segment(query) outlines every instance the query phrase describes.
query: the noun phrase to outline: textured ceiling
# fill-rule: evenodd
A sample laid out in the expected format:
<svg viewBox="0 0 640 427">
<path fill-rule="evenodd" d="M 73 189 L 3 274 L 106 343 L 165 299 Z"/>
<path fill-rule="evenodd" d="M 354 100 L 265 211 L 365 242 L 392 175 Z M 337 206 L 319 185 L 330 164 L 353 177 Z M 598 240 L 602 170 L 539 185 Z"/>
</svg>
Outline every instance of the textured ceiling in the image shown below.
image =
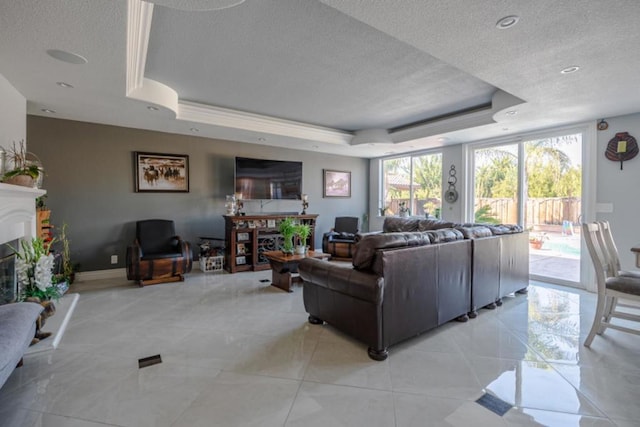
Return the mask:
<svg viewBox="0 0 640 427">
<path fill-rule="evenodd" d="M 353 156 L 373 157 L 501 136 L 640 111 L 640 26 L 640 0 L 525 1 L 411 0 L 358 1 L 346 0 L 158 0 L 157 6 L 138 0 L 22 0 L 0 2 L 0 73 L 27 98 L 29 114 L 46 115 L 43 109 L 56 110 L 54 117 L 178 133 L 218 138 Z M 51 48 L 77 53 L 88 59 L 88 64 L 74 65 L 55 60 L 45 52 Z M 506 15 L 518 15 L 521 21 L 509 30 L 497 30 L 495 23 Z M 581 66 L 577 73 L 562 75 L 559 70 L 572 65 Z M 74 89 L 60 87 L 56 82 L 70 83 Z"/>
<path fill-rule="evenodd" d="M 154 11 L 145 75 L 176 89 L 182 99 L 351 131 L 369 128 L 393 128 L 429 118 L 490 103 L 495 88 L 415 48 L 397 40 L 322 3 L 296 0 L 248 0 L 239 6 L 222 11 L 198 13 L 158 7 Z"/>
</svg>

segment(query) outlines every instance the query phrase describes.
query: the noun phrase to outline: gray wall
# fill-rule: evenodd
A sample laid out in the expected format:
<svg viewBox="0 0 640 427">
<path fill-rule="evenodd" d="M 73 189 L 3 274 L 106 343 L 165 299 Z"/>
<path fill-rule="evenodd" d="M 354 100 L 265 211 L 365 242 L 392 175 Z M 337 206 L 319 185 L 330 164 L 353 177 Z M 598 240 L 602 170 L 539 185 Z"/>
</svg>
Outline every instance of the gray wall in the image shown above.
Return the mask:
<svg viewBox="0 0 640 427">
<path fill-rule="evenodd" d="M 598 212 L 596 216 L 598 220 L 608 220 L 611 224 L 612 230 L 619 252 L 623 269 L 630 269 L 635 268 L 635 258 L 629 249 L 633 246 L 640 244 L 640 223 L 638 219 L 640 211 L 640 155 L 629 161 L 624 162 L 624 169 L 620 170 L 619 162 L 610 161 L 604 155 L 609 140 L 613 138 L 618 132 L 627 132 L 640 143 L 640 113 L 606 119 L 609 124 L 608 130 L 597 132 L 597 194 L 596 203 L 601 204 L 611 204 L 613 212 Z"/>
<path fill-rule="evenodd" d="M 27 128 L 29 150 L 37 154 L 42 161 L 46 172 L 44 187 L 48 191 L 47 204 L 52 211 L 52 223 L 59 227 L 63 222 L 68 223 L 73 261 L 80 263 L 80 271 L 90 271 L 124 267 L 126 247 L 134 238 L 136 220 L 154 218 L 175 219 L 178 234 L 196 244 L 199 236 L 224 237 L 225 196 L 234 192 L 233 172 L 235 156 L 303 161 L 303 191 L 309 195 L 309 213 L 318 214 L 316 246 L 322 245 L 320 235 L 332 227 L 336 216 L 346 215 L 362 217 L 367 209 L 369 160 L 219 140 L 32 116 L 27 116 Z M 189 155 L 190 175 L 190 193 L 134 193 L 133 151 L 181 154 Z M 325 169 L 352 171 L 352 198 L 322 198 L 323 170 Z M 263 206 L 264 212 L 298 212 L 302 209 L 300 201 L 275 201 Z M 260 212 L 259 202 L 246 202 L 244 212 Z M 119 255 L 118 265 L 110 265 L 110 256 Z"/>
</svg>

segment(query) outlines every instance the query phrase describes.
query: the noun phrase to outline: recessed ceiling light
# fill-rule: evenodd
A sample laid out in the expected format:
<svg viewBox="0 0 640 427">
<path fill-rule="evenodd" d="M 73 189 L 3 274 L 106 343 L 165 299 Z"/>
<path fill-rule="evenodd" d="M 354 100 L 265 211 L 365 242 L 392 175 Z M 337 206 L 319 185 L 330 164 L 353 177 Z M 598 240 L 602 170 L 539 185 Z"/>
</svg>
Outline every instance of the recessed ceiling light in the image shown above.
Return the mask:
<svg viewBox="0 0 640 427">
<path fill-rule="evenodd" d="M 581 68 L 578 66 L 571 66 L 561 70 L 561 74 L 570 74 L 578 71 Z"/>
<path fill-rule="evenodd" d="M 258 140 L 260 142 L 265 142 L 266 140 L 267 139 L 263 137 L 259 137 Z"/>
<path fill-rule="evenodd" d="M 313 145 L 312 148 L 317 149 L 320 147 L 317 145 Z"/>
<path fill-rule="evenodd" d="M 501 129 L 504 131 L 508 131 L 509 129 L 510 128 L 505 128 L 507 127 Z"/>
<path fill-rule="evenodd" d="M 191 126 L 190 131 L 195 133 L 199 132 L 199 129 L 194 127 L 192 127 Z"/>
<path fill-rule="evenodd" d="M 72 64 L 80 65 L 85 64 L 89 61 L 81 55 L 66 51 L 54 49 L 51 49 L 46 51 L 48 55 L 58 60 Z"/>
<path fill-rule="evenodd" d="M 50 109 L 45 108 L 41 109 L 41 111 L 49 114 L 55 114 L 56 112 L 57 111 Z"/>
<path fill-rule="evenodd" d="M 56 84 L 61 87 L 66 88 L 74 88 L 74 86 L 70 84 L 63 82 L 57 82 Z"/>
<path fill-rule="evenodd" d="M 394 154 L 396 152 L 392 151 L 388 151 L 383 154 L 388 154 L 386 155 L 390 154 Z"/>
<path fill-rule="evenodd" d="M 513 116 L 517 114 L 517 111 L 515 110 L 510 110 L 505 113 L 505 114 L 509 116 Z"/>
<path fill-rule="evenodd" d="M 496 24 L 496 28 L 501 29 L 506 29 L 510 28 L 514 26 L 518 23 L 519 19 L 519 16 L 513 15 L 509 15 L 511 16 L 506 16 L 500 19 Z"/>
<path fill-rule="evenodd" d="M 159 108 L 154 106 L 147 106 L 147 109 L 151 111 L 159 111 Z"/>
</svg>

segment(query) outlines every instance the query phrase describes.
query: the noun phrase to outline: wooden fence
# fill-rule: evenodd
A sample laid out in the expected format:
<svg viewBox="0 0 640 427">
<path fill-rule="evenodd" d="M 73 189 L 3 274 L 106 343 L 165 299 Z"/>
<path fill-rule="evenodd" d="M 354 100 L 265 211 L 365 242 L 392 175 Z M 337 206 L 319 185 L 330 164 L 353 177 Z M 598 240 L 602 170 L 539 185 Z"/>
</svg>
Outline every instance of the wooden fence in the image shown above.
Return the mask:
<svg viewBox="0 0 640 427">
<path fill-rule="evenodd" d="M 579 223 L 581 212 L 581 199 L 574 197 L 561 198 L 560 196 L 555 198 L 528 198 L 525 204 L 525 218 L 527 223 L 527 227 L 535 225 L 562 225 L 564 221 L 569 221 L 575 224 Z M 516 200 L 507 198 L 482 198 L 476 200 L 475 211 L 484 206 L 489 206 L 491 210 L 488 215 L 496 218 L 502 223 L 517 223 L 517 204 Z"/>
</svg>

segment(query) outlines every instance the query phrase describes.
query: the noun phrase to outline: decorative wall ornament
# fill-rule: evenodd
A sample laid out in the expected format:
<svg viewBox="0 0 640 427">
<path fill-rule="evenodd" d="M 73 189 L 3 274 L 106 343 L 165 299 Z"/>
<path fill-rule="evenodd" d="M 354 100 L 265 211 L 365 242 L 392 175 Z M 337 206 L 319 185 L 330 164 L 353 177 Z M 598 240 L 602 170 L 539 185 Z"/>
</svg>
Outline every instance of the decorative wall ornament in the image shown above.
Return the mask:
<svg viewBox="0 0 640 427">
<path fill-rule="evenodd" d="M 615 134 L 614 138 L 609 141 L 605 153 L 605 157 L 610 160 L 620 162 L 620 169 L 623 170 L 623 162 L 626 160 L 631 160 L 637 155 L 639 151 L 637 143 L 634 137 L 627 132 L 621 132 Z"/>
<path fill-rule="evenodd" d="M 444 194 L 444 198 L 447 202 L 452 204 L 456 202 L 458 198 L 458 193 L 455 187 L 455 185 L 457 182 L 456 172 L 455 165 L 452 164 L 449 171 L 448 183 L 449 187 Z"/>
</svg>

